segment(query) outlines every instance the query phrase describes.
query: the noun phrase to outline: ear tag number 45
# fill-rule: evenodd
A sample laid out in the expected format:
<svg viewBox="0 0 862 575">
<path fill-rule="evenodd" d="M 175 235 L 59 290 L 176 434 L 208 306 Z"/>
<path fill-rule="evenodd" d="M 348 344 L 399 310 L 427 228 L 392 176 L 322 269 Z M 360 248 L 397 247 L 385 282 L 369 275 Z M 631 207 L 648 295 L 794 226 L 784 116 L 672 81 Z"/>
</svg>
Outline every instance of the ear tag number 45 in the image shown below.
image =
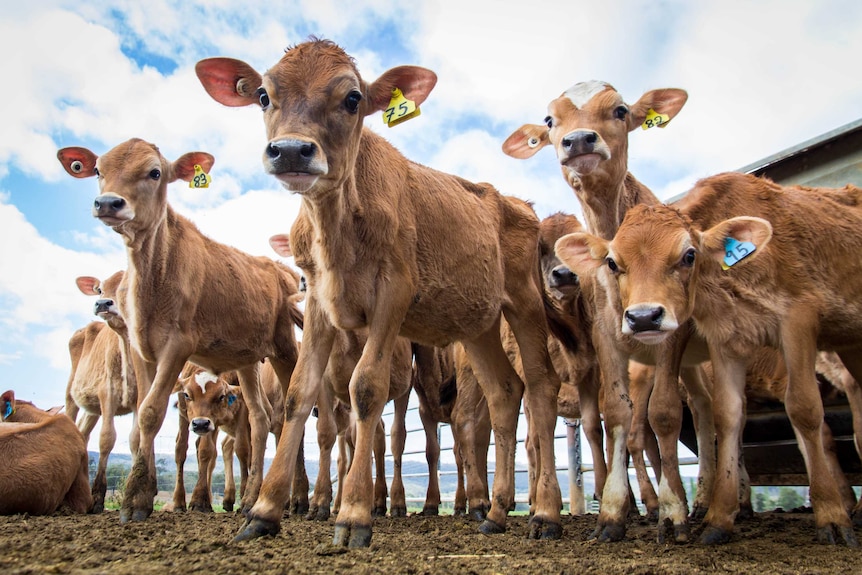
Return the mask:
<svg viewBox="0 0 862 575">
<path fill-rule="evenodd" d="M 646 130 L 653 127 L 659 127 L 664 128 L 670 120 L 670 116 L 666 114 L 661 114 L 650 108 L 642 125 L 642 129 Z"/>
<path fill-rule="evenodd" d="M 194 165 L 195 174 L 193 178 L 189 182 L 189 188 L 208 188 L 213 178 L 203 171 L 201 166 L 197 164 Z"/>
<path fill-rule="evenodd" d="M 722 263 L 722 269 L 726 270 L 748 256 L 756 250 L 756 246 L 750 242 L 741 242 L 731 237 L 725 238 L 725 257 Z"/>
<path fill-rule="evenodd" d="M 420 115 L 420 110 L 413 101 L 407 99 L 403 94 L 400 89 L 396 88 L 392 92 L 392 97 L 388 106 L 383 114 L 383 121 L 390 127 L 391 127 Z"/>
</svg>

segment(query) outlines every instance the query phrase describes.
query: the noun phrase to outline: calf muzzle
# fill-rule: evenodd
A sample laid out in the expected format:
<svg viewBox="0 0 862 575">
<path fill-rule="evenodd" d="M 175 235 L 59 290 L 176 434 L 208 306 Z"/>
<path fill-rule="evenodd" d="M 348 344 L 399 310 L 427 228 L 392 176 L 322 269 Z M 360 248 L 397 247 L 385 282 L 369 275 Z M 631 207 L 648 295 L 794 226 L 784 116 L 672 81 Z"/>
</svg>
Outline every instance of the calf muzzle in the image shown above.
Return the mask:
<svg viewBox="0 0 862 575">
<path fill-rule="evenodd" d="M 653 331 L 660 330 L 664 313 L 664 308 L 657 306 L 646 308 L 630 309 L 626 310 L 624 316 L 628 325 L 635 333 L 647 331 Z"/>
</svg>

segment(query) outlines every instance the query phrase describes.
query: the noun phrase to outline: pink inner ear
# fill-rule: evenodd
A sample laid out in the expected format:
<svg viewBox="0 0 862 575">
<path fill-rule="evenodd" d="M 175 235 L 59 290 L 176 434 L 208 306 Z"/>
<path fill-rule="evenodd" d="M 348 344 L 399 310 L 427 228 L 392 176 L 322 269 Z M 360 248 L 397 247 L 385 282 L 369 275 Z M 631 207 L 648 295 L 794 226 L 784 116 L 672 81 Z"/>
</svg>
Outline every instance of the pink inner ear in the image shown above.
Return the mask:
<svg viewBox="0 0 862 575">
<path fill-rule="evenodd" d="M 283 234 L 279 234 L 271 237 L 269 240 L 270 245 L 277 254 L 283 257 L 289 257 L 293 256 L 290 244 L 289 236 Z"/>
</svg>

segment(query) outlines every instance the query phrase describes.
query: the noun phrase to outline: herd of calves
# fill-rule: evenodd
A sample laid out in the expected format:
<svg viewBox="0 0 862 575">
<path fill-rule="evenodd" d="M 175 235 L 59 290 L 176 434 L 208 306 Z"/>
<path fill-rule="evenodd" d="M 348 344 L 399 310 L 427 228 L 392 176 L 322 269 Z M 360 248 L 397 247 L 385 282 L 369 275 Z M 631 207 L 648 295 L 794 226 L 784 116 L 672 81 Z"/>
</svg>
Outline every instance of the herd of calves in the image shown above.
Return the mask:
<svg viewBox="0 0 862 575">
<path fill-rule="evenodd" d="M 584 225 L 562 211 L 539 222 L 531 206 L 484 183 L 475 183 L 411 162 L 364 124 L 364 117 L 383 112 L 385 121 L 404 116 L 425 101 L 437 81 L 433 71 L 413 66 L 395 67 L 372 82 L 362 79 L 352 58 L 331 41 L 313 38 L 290 49 L 263 75 L 242 61 L 217 57 L 198 62 L 195 72 L 208 93 L 224 106 L 259 106 L 268 137 L 262 155 L 264 169 L 303 202 L 289 233 L 269 240 L 278 255 L 293 256 L 303 275 L 267 257 L 253 257 L 208 238 L 167 202 L 167 184 L 211 170 L 214 158 L 194 151 L 169 162 L 155 145 L 134 138 L 99 156 L 84 148 L 63 148 L 57 155 L 69 175 L 99 182 L 91 213 L 121 236 L 127 250 L 128 268 L 106 279 L 79 277 L 80 291 L 99 296 L 95 313 L 102 318 L 73 334 L 66 415 L 44 412 L 6 392 L 0 405 L 0 457 L 16 466 L 0 500 L 0 513 L 51 513 L 64 503 L 79 513 L 104 509 L 106 460 L 115 440 L 112 417 L 133 412 L 132 462 L 119 515 L 121 522 L 146 520 L 156 495 L 154 442 L 174 393 L 179 397 L 178 478 L 171 508 L 187 509 L 181 469 L 191 429 L 197 435 L 200 476 L 187 507 L 209 511 L 217 431 L 224 431 L 225 463 L 236 453 L 242 466 L 239 509 L 246 518 L 236 540 L 277 534 L 286 509 L 320 521 L 336 511 L 333 545 L 369 546 L 375 514 L 407 514 L 400 468 L 408 394 L 415 388 L 428 443 L 430 478 L 424 513 L 436 513 L 441 499 L 436 479 L 436 423 L 451 422 L 459 473 L 455 512 L 471 514 L 484 534 L 503 533 L 514 498 L 515 433 L 522 401 L 527 418 L 532 538 L 559 538 L 562 534 L 553 437 L 556 417 L 582 418 L 592 452 L 601 507 L 593 537 L 603 542 L 623 539 L 632 500 L 627 468 L 631 457 L 646 508 L 658 522 L 658 540 L 691 540 L 693 518 L 702 544 L 730 541 L 735 520 L 752 511 L 740 443 L 747 399 L 766 397 L 784 402 L 807 466 L 817 541 L 859 546 L 853 528 L 862 524 L 862 509 L 838 464 L 822 404 L 818 373 L 847 396 L 852 409 L 857 450 L 862 445 L 862 190 L 785 187 L 750 175 L 726 173 L 703 179 L 680 201 L 666 206 L 627 170 L 628 132 L 670 122 L 688 100 L 682 89 L 654 89 L 629 105 L 611 85 L 595 81 L 576 84 L 551 102 L 543 124 L 521 126 L 502 144 L 505 154 L 525 160 L 550 145 L 582 209 Z M 699 456 L 698 492 L 690 507 L 680 479 L 677 450 L 684 403 L 694 414 Z M 341 443 L 337 495 L 326 472 L 319 474 L 310 501 L 302 448 L 305 421 L 316 410 L 321 470 L 328 470 L 335 440 Z M 391 399 L 396 404 L 392 435 L 395 477 L 386 493 L 382 409 Z M 100 460 L 92 487 L 88 485 L 86 439 L 101 415 Z M 269 432 L 278 439 L 274 463 L 263 475 L 264 449 Z M 495 481 L 486 485 L 490 430 L 495 434 Z M 231 466 L 226 468 L 225 508 L 236 505 Z M 645 470 L 645 452 L 659 481 L 657 494 Z"/>
</svg>

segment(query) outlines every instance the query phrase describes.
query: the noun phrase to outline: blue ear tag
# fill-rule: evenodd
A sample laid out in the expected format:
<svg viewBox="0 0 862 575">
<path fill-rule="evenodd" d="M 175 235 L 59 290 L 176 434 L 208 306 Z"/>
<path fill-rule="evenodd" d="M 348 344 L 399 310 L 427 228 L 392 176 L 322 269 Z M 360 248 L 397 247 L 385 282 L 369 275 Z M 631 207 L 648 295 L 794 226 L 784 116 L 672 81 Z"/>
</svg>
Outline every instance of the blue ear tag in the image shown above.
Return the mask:
<svg viewBox="0 0 862 575">
<path fill-rule="evenodd" d="M 231 406 L 236 400 L 236 395 L 232 394 L 229 394 L 228 397 L 228 406 Z"/>
<path fill-rule="evenodd" d="M 13 412 L 13 407 L 12 402 L 7 402 L 6 401 L 3 418 L 5 419 L 11 416 Z"/>
<path fill-rule="evenodd" d="M 748 256 L 756 250 L 756 246 L 750 242 L 741 242 L 732 237 L 728 236 L 725 240 L 725 257 L 722 263 L 722 269 L 726 270 Z"/>
</svg>

